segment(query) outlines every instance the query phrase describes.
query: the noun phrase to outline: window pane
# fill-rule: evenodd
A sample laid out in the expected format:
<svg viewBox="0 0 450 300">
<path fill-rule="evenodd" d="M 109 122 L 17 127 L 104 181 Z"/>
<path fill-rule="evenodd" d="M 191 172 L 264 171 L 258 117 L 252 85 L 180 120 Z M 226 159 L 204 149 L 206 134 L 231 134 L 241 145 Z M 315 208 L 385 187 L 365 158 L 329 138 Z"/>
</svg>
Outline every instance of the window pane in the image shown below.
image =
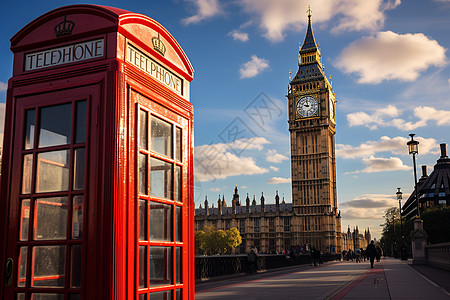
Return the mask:
<svg viewBox="0 0 450 300">
<path fill-rule="evenodd" d="M 73 189 L 76 190 L 83 190 L 84 188 L 85 166 L 85 148 L 79 148 L 81 149 L 76 149 L 74 152 L 74 178 Z"/>
<path fill-rule="evenodd" d="M 33 154 L 26 154 L 28 155 L 24 155 L 23 164 L 22 185 L 22 194 L 26 194 L 31 193 L 32 175 Z"/>
<path fill-rule="evenodd" d="M 139 240 L 147 240 L 147 233 L 146 235 L 147 229 L 147 202 L 144 200 L 139 200 Z"/>
<path fill-rule="evenodd" d="M 181 202 L 182 202 L 182 167 L 180 166 L 175 166 L 175 200 Z"/>
<path fill-rule="evenodd" d="M 176 127 L 175 132 L 176 136 L 175 137 L 175 159 L 178 161 L 182 161 L 182 132 L 181 128 Z"/>
<path fill-rule="evenodd" d="M 28 247 L 26 246 L 24 247 L 20 247 L 19 260 L 19 264 L 18 281 L 17 286 L 20 287 L 25 287 L 26 281 L 27 258 L 27 253 Z"/>
<path fill-rule="evenodd" d="M 37 293 L 33 293 L 31 299 L 34 300 L 64 300 L 64 294 L 55 294 Z"/>
<path fill-rule="evenodd" d="M 171 284 L 173 283 L 172 274 L 172 267 L 173 269 L 172 260 L 173 260 L 172 253 L 172 248 L 168 247 L 150 247 L 150 286 L 157 286 Z M 151 293 L 150 297 L 154 296 Z"/>
<path fill-rule="evenodd" d="M 82 246 L 80 245 L 75 245 L 71 247 L 71 265 L 70 286 L 73 288 L 80 288 L 81 286 L 81 270 L 82 262 L 81 264 L 82 252 Z"/>
<path fill-rule="evenodd" d="M 30 210 L 30 199 L 26 199 L 22 201 L 20 220 L 21 218 L 20 225 L 20 240 L 23 241 L 27 241 L 28 239 L 29 226 Z"/>
<path fill-rule="evenodd" d="M 146 287 L 146 285 L 147 279 L 146 281 L 147 276 L 146 261 L 147 261 L 146 248 L 145 246 L 139 246 L 139 287 L 142 288 Z"/>
<path fill-rule="evenodd" d="M 165 204 L 151 201 L 150 204 L 150 240 L 155 241 L 155 240 L 160 241 L 173 241 L 172 235 L 172 206 Z"/>
<path fill-rule="evenodd" d="M 45 198 L 37 199 L 35 203 L 35 219 L 36 217 L 35 233 L 34 240 L 60 240 L 66 238 L 67 220 L 67 207 L 68 201 L 67 197 L 54 197 L 52 198 Z"/>
<path fill-rule="evenodd" d="M 83 231 L 83 215 L 84 217 L 83 207 L 84 197 L 82 196 L 75 196 L 73 197 L 72 210 L 72 239 L 78 240 L 82 239 Z"/>
<path fill-rule="evenodd" d="M 71 135 L 71 103 L 67 103 L 69 104 L 64 104 L 47 107 L 40 109 L 40 120 L 39 143 L 39 148 L 60 145 L 69 144 Z"/>
<path fill-rule="evenodd" d="M 151 150 L 164 155 L 171 157 L 173 157 L 172 150 L 172 126 L 171 124 L 160 119 L 154 116 L 151 116 Z"/>
<path fill-rule="evenodd" d="M 143 194 L 147 194 L 147 155 L 139 153 L 139 193 Z"/>
<path fill-rule="evenodd" d="M 43 192 L 66 191 L 68 190 L 69 174 L 69 150 L 63 150 L 59 151 L 46 152 L 38 154 L 38 164 L 36 177 L 37 187 L 37 192 Z"/>
<path fill-rule="evenodd" d="M 86 108 L 87 102 L 85 101 L 80 101 L 76 103 L 77 114 L 76 119 L 76 136 L 75 143 L 84 143 L 86 140 Z"/>
<path fill-rule="evenodd" d="M 34 272 L 32 280 L 32 286 L 35 287 L 39 286 L 58 287 L 64 287 L 65 258 L 65 246 L 56 245 L 58 246 L 37 246 L 33 247 L 33 262 Z M 51 299 L 58 299 L 56 298 L 48 298 Z M 44 299 L 43 297 L 38 299 Z"/>
<path fill-rule="evenodd" d="M 24 148 L 27 149 L 32 149 L 34 144 L 35 124 L 35 109 L 30 109 L 25 112 L 25 119 L 26 117 L 25 124 L 25 135 Z"/>
<path fill-rule="evenodd" d="M 178 284 L 182 283 L 182 248 L 180 247 L 176 247 L 176 284 Z"/>
<path fill-rule="evenodd" d="M 172 168 L 172 164 L 163 161 L 155 158 L 151 158 L 151 169 L 150 180 L 151 196 L 161 197 L 162 198 L 173 199 L 172 187 L 173 185 Z"/>
<path fill-rule="evenodd" d="M 159 292 L 151 293 L 150 295 L 150 299 L 153 300 L 173 300 L 172 291 L 161 291 L 163 292 Z"/>
<path fill-rule="evenodd" d="M 144 149 L 148 149 L 148 114 L 146 111 L 140 110 L 139 119 L 139 146 Z"/>
<path fill-rule="evenodd" d="M 175 207 L 176 217 L 176 241 L 178 242 L 182 242 L 182 207 L 178 206 Z"/>
</svg>

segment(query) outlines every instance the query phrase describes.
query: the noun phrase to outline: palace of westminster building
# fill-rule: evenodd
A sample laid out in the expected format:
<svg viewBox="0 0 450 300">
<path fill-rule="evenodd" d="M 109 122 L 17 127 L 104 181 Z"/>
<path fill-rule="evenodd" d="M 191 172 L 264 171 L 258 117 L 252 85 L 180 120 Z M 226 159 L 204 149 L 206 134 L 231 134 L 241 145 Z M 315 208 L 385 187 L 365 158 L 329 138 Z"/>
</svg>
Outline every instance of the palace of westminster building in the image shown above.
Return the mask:
<svg viewBox="0 0 450 300">
<path fill-rule="evenodd" d="M 291 157 L 292 203 L 285 203 L 284 198 L 281 203 L 277 192 L 274 204 L 265 204 L 265 199 L 262 194 L 258 205 L 254 196 L 251 202 L 247 194 L 246 203 L 241 205 L 237 185 L 234 191 L 231 207 L 227 206 L 224 197 L 218 199 L 216 208 L 210 207 L 207 198 L 203 206 L 195 210 L 195 229 L 200 230 L 205 226 L 213 225 L 219 229 L 225 230 L 235 227 L 239 230 L 243 241 L 235 253 L 247 253 L 253 244 L 261 252 L 283 251 L 295 246 L 306 245 L 316 248 L 325 253 L 339 253 L 343 250 L 365 248 L 370 240 L 370 231 L 366 230 L 364 234 L 360 234 L 357 226 L 352 233 L 349 227 L 346 233 L 341 231 L 341 217 L 337 207 L 335 156 L 335 135 L 336 131 L 335 98 L 331 83 L 325 75 L 320 52 L 314 37 L 311 24 L 311 15 L 309 10 L 307 33 L 299 52 L 298 71 L 291 81 L 287 97 L 288 105 Z"/>
</svg>

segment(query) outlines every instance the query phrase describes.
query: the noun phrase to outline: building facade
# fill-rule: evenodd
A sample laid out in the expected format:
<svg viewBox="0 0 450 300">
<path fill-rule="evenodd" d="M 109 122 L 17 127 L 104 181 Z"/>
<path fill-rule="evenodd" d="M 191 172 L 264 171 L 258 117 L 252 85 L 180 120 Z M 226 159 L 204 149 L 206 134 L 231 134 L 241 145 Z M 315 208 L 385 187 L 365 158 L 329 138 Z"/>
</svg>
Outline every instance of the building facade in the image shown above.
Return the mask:
<svg viewBox="0 0 450 300">
<path fill-rule="evenodd" d="M 335 135 L 336 131 L 335 112 L 335 97 L 331 83 L 325 75 L 320 51 L 316 43 L 312 28 L 310 11 L 309 9 L 307 34 L 299 52 L 298 71 L 290 83 L 290 88 L 287 95 L 288 101 L 290 139 L 291 149 L 291 168 L 293 209 L 299 219 L 298 230 L 292 238 L 300 243 L 312 244 L 321 249 L 335 248 L 339 243 L 339 238 L 341 230 L 341 219 L 337 209 L 335 151 Z"/>
<path fill-rule="evenodd" d="M 450 206 L 450 159 L 447 154 L 446 144 L 440 144 L 441 151 L 441 155 L 434 167 L 433 171 L 428 177 L 426 164 L 422 166 L 422 175 L 417 184 L 418 191 L 419 205 L 420 212 L 429 208 L 441 206 Z M 413 219 L 417 214 L 417 207 L 416 194 L 414 189 L 405 203 L 402 208 L 402 215 L 408 219 Z"/>
<path fill-rule="evenodd" d="M 262 252 L 282 251 L 295 246 L 309 245 L 325 253 L 339 253 L 343 250 L 365 248 L 370 240 L 370 230 L 361 235 L 357 227 L 352 231 L 341 232 L 341 217 L 337 207 L 335 155 L 335 135 L 336 131 L 335 98 L 331 82 L 325 75 L 320 51 L 316 43 L 312 28 L 310 11 L 309 9 L 306 37 L 299 51 L 298 70 L 290 82 L 287 98 L 288 104 L 291 157 L 292 203 L 280 202 L 278 192 L 275 196 L 275 204 L 266 205 L 263 194 L 258 205 L 255 198 L 251 202 L 248 194 L 245 203 L 241 206 L 237 186 L 234 191 L 231 207 L 226 207 L 224 198 L 217 200 L 217 208 L 212 208 L 206 198 L 203 208 L 195 209 L 195 230 L 211 225 L 224 230 L 235 227 L 240 231 L 243 242 L 238 252 L 248 251 L 251 245 L 255 245 Z"/>
</svg>

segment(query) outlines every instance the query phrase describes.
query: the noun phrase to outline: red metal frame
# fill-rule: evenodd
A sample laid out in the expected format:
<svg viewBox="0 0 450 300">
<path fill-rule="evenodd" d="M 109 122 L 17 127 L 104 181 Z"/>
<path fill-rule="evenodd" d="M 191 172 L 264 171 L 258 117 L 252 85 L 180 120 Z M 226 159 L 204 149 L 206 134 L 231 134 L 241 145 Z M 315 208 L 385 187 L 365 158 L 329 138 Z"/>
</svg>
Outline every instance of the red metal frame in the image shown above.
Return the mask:
<svg viewBox="0 0 450 300">
<path fill-rule="evenodd" d="M 13 76 L 9 82 L 7 97 L 0 200 L 0 245 L 7 245 L 0 248 L 0 269 L 4 270 L 6 258 L 13 258 L 15 262 L 12 286 L 0 285 L 0 299 L 14 299 L 18 292 L 24 292 L 29 300 L 32 292 L 62 293 L 67 300 L 72 293 L 80 293 L 83 299 L 137 299 L 138 287 L 138 210 L 138 199 L 143 198 L 155 201 L 172 205 L 172 242 L 147 241 L 148 246 L 169 246 L 172 250 L 172 285 L 149 287 L 148 292 L 173 291 L 173 300 L 177 289 L 183 289 L 182 299 L 194 299 L 194 282 L 193 127 L 193 106 L 188 100 L 188 86 L 193 77 L 193 69 L 185 53 L 166 29 L 149 17 L 119 9 L 90 5 L 73 5 L 50 11 L 28 24 L 11 39 L 11 48 L 14 53 Z M 87 100 L 87 129 L 86 144 L 72 144 L 48 147 L 45 151 L 70 149 L 69 191 L 21 194 L 23 154 L 34 153 L 31 170 L 37 170 L 37 153 L 43 149 L 22 150 L 26 108 L 72 102 L 72 122 L 76 122 L 74 101 Z M 173 192 L 175 188 L 175 166 L 182 166 L 182 202 L 138 195 L 137 185 L 138 133 L 137 121 L 139 106 L 173 124 L 173 140 L 176 136 L 176 127 L 183 129 L 183 160 L 180 162 L 148 150 L 148 158 L 154 157 L 172 163 Z M 93 40 L 104 39 L 103 57 L 30 71 L 24 70 L 24 58 L 27 53 Z M 35 200 L 52 196 L 68 196 L 66 240 L 44 241 L 32 239 L 35 225 Z M 63 288 L 32 287 L 33 274 L 32 247 L 40 245 L 66 245 L 65 274 L 42 276 L 38 280 L 54 279 L 63 276 L 65 284 Z M 137 47 L 183 80 L 186 89 L 179 95 L 125 60 L 127 45 Z M 71 245 L 82 245 L 81 288 L 69 288 Z M 72 190 L 75 148 L 85 147 L 85 189 L 81 191 Z M 75 195 L 83 195 L 83 240 L 72 240 L 72 232 Z M 76 23 L 72 35 L 56 38 L 52 28 L 65 17 Z M 28 241 L 20 241 L 22 209 L 21 204 L 24 199 L 30 199 L 29 212 Z M 158 33 L 166 44 L 169 53 L 164 57 L 153 49 L 148 35 Z M 19 279 L 17 264 L 20 260 L 20 246 L 28 246 L 26 279 Z M 176 207 L 182 207 L 182 242 L 176 242 Z M 176 249 L 181 249 L 182 284 L 176 284 Z M 35 110 L 35 146 L 37 141 L 38 114 Z M 37 181 L 33 178 L 31 189 L 35 191 Z M 0 275 L 0 282 L 4 282 L 4 271 Z M 25 287 L 19 287 L 18 282 L 25 282 Z M 71 137 L 75 137 L 73 123 Z"/>
</svg>

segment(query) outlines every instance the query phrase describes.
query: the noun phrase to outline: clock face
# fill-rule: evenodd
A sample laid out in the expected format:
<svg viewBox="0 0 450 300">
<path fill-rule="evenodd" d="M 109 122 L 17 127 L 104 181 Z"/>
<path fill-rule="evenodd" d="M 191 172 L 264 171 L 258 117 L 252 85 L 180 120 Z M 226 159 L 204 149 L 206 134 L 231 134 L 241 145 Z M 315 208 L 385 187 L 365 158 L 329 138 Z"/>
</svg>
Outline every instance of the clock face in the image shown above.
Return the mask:
<svg viewBox="0 0 450 300">
<path fill-rule="evenodd" d="M 330 117 L 331 119 L 335 119 L 334 101 L 333 100 L 330 96 L 329 100 L 330 112 Z"/>
<path fill-rule="evenodd" d="M 310 117 L 316 114 L 318 109 L 318 104 L 316 99 L 312 96 L 305 96 L 301 98 L 300 98 L 297 103 L 297 113 L 302 117 Z"/>
</svg>

